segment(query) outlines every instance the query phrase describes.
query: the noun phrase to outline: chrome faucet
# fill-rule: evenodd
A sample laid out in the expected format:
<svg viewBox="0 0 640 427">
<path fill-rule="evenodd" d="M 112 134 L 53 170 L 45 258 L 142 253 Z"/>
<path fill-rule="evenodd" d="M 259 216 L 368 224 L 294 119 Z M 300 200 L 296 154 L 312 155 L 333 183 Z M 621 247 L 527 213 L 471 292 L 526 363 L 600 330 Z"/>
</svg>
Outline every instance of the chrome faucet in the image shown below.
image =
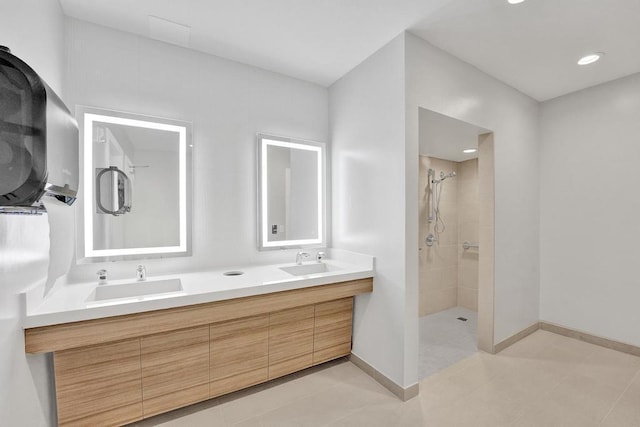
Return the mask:
<svg viewBox="0 0 640 427">
<path fill-rule="evenodd" d="M 145 281 L 146 279 L 146 269 L 144 265 L 138 265 L 137 268 L 136 272 L 136 276 L 138 281 Z"/>
<path fill-rule="evenodd" d="M 97 270 L 98 281 L 98 285 L 102 285 L 107 284 L 107 271 L 106 269 L 102 269 L 98 271 Z"/>
<path fill-rule="evenodd" d="M 296 264 L 298 265 L 302 265 L 302 258 L 306 258 L 310 256 L 309 252 L 299 251 L 296 256 Z"/>
</svg>

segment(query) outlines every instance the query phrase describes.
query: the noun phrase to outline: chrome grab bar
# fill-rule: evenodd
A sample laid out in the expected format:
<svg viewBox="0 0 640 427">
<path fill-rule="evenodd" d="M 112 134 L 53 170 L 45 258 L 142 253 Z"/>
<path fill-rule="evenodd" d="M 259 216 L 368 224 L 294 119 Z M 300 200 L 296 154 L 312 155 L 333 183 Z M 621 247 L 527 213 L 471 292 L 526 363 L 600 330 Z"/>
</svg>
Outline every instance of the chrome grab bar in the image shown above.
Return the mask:
<svg viewBox="0 0 640 427">
<path fill-rule="evenodd" d="M 467 241 L 464 241 L 462 247 L 463 245 L 463 249 L 467 250 L 471 248 L 479 248 L 480 245 L 478 244 L 473 244 Z"/>
</svg>

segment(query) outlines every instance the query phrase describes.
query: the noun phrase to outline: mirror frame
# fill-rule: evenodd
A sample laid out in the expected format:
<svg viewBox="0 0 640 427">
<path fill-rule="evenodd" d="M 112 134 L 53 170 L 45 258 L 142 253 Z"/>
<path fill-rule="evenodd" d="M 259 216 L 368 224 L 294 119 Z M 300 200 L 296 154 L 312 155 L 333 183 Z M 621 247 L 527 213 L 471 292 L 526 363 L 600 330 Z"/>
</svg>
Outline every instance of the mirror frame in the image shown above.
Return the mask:
<svg viewBox="0 0 640 427">
<path fill-rule="evenodd" d="M 271 135 L 258 132 L 257 137 L 258 162 L 257 199 L 258 208 L 257 213 L 258 246 L 259 250 L 266 250 L 309 247 L 324 247 L 326 242 L 326 144 L 319 142 Z M 268 241 L 267 194 L 267 161 L 266 150 L 267 146 L 276 146 L 318 152 L 318 238 L 312 239 L 283 240 L 271 242 Z"/>
<path fill-rule="evenodd" d="M 189 122 L 146 115 L 77 105 L 76 114 L 81 138 L 80 167 L 82 180 L 81 185 L 81 195 L 82 203 L 77 204 L 81 210 L 80 220 L 77 225 L 77 262 L 82 263 L 187 256 L 191 255 L 192 238 L 191 234 L 192 222 L 193 149 L 192 136 L 192 124 Z M 168 246 L 109 249 L 93 249 L 93 220 L 95 192 L 93 186 L 93 165 L 86 167 L 85 158 L 92 158 L 93 122 L 98 122 L 125 125 L 135 125 L 139 127 L 178 133 L 179 153 L 179 201 L 180 241 L 178 246 Z"/>
</svg>

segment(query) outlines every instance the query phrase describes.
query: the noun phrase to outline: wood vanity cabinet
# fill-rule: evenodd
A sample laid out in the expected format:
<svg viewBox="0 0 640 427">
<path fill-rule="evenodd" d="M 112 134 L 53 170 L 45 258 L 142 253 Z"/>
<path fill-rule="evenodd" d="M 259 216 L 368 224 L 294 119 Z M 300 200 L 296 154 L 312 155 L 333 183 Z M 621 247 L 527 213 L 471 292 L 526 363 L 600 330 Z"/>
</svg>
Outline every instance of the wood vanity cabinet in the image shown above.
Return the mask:
<svg viewBox="0 0 640 427">
<path fill-rule="evenodd" d="M 313 365 L 325 362 L 350 353 L 351 352 L 352 334 L 353 302 L 353 297 L 317 304 L 315 306 L 314 346 L 313 357 Z"/>
<path fill-rule="evenodd" d="M 209 396 L 214 397 L 264 382 L 268 379 L 268 365 L 269 313 L 261 315 L 233 320 L 210 325 L 210 387 Z"/>
<path fill-rule="evenodd" d="M 74 426 L 120 425 L 132 421 L 142 419 L 143 415 L 141 382 L 142 376 L 140 361 L 140 339 L 132 339 L 123 341 L 54 352 L 54 361 L 55 383 L 59 426 Z"/>
<path fill-rule="evenodd" d="M 313 356 L 314 324 L 314 304 L 270 313 L 269 326 L 269 379 L 277 378 L 312 366 Z"/>
<path fill-rule="evenodd" d="M 295 290 L 135 314 L 35 328 L 25 330 L 25 351 L 32 353 L 53 352 L 59 426 L 109 426 L 129 423 L 264 382 L 349 354 L 351 350 L 353 295 L 373 291 L 371 278 Z"/>
<path fill-rule="evenodd" d="M 174 409 L 198 402 L 209 398 L 209 325 L 162 333 L 140 338 L 143 410 L 143 417 L 148 417 Z"/>
</svg>

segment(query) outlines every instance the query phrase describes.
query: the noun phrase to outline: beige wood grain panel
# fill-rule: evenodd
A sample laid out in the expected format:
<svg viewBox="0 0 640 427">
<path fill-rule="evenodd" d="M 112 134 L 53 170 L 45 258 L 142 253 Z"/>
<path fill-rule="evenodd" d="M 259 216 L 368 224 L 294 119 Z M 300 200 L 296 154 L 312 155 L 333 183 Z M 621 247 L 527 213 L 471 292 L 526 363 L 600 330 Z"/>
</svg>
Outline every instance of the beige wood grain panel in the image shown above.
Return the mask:
<svg viewBox="0 0 640 427">
<path fill-rule="evenodd" d="M 110 427 L 124 425 L 134 421 L 138 421 L 141 419 L 142 409 L 142 402 L 138 402 L 138 403 L 113 409 L 109 411 L 100 413 L 95 413 L 82 418 L 76 419 L 63 423 L 59 422 L 59 427 Z M 132 419 L 132 414 L 141 414 L 137 417 Z"/>
<path fill-rule="evenodd" d="M 339 300 L 316 304 L 315 311 L 314 346 L 313 364 L 317 364 L 349 354 L 351 349 L 352 333 L 353 299 L 354 298 L 350 297 Z"/>
<path fill-rule="evenodd" d="M 344 343 L 350 343 L 352 339 L 351 322 L 343 324 L 345 325 L 319 332 L 317 330 L 314 336 L 314 351 L 318 351 Z M 343 325 L 342 321 L 339 325 Z"/>
<path fill-rule="evenodd" d="M 313 362 L 313 338 L 315 305 L 309 305 L 270 313 L 269 328 L 269 379 L 276 378 L 311 366 Z"/>
<path fill-rule="evenodd" d="M 58 352 L 54 352 L 54 368 L 56 380 L 56 392 L 59 425 L 116 425 L 142 419 L 142 398 L 140 352 L 139 338 L 130 340 Z"/>
<path fill-rule="evenodd" d="M 316 326 L 321 327 L 325 325 L 329 325 L 342 320 L 351 320 L 353 309 L 353 298 L 351 297 L 316 304 L 315 314 L 316 318 Z"/>
<path fill-rule="evenodd" d="M 265 382 L 268 378 L 268 370 L 266 366 L 264 368 L 238 373 L 230 376 L 222 377 L 210 383 L 210 396 L 211 398 L 219 396 L 258 384 Z"/>
<path fill-rule="evenodd" d="M 172 393 L 160 395 L 156 397 L 144 400 L 144 417 L 146 418 L 172 410 L 186 406 L 208 399 L 209 387 L 208 383 L 184 389 L 178 390 Z"/>
<path fill-rule="evenodd" d="M 193 403 L 207 399 L 209 395 L 208 385 L 209 381 L 209 329 L 208 325 L 198 327 L 163 333 L 140 338 L 141 352 L 143 402 L 144 418 Z"/>
<path fill-rule="evenodd" d="M 314 352 L 313 357 L 313 364 L 315 365 L 319 364 L 345 356 L 349 355 L 351 352 L 351 342 L 347 342 L 330 347 L 320 350 Z"/>
<path fill-rule="evenodd" d="M 273 379 L 293 373 L 310 367 L 313 365 L 313 353 L 309 353 L 301 356 L 283 360 L 279 362 L 274 362 L 269 365 L 269 379 Z"/>
<path fill-rule="evenodd" d="M 29 353 L 38 353 L 49 352 L 120 340 L 184 328 L 208 324 L 261 314 L 348 297 L 367 292 L 371 292 L 373 287 L 371 278 L 363 279 L 288 291 L 278 292 L 268 294 L 148 312 L 35 328 L 25 329 L 25 350 Z"/>
<path fill-rule="evenodd" d="M 263 382 L 267 380 L 269 315 L 265 314 L 210 325 L 210 397 L 217 396 Z"/>
</svg>

